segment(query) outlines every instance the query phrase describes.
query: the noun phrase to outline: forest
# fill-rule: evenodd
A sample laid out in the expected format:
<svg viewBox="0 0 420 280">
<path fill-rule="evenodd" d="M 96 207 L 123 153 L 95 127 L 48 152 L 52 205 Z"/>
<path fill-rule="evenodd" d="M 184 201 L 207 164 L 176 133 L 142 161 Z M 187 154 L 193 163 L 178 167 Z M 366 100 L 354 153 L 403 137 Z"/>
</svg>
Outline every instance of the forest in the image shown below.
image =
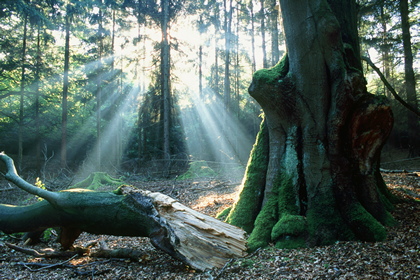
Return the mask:
<svg viewBox="0 0 420 280">
<path fill-rule="evenodd" d="M 183 163 L 202 160 L 244 167 L 259 127 L 260 107 L 247 92 L 253 71 L 274 66 L 285 52 L 284 34 L 282 34 L 277 1 L 169 1 L 167 10 L 163 11 L 164 1 L 105 1 L 1 1 L 0 99 L 1 103 L 1 149 L 15 156 L 19 169 L 34 172 L 38 176 L 47 163 L 75 172 L 79 167 L 118 172 L 126 170 L 133 172 L 153 161 L 166 176 Z M 359 17 L 359 29 L 362 55 L 370 58 L 394 90 L 415 112 L 419 112 L 416 91 L 418 71 L 419 28 L 417 24 L 419 13 L 416 1 L 412 1 L 404 22 L 396 1 L 358 1 L 360 6 Z M 390 97 L 395 115 L 395 124 L 387 148 L 400 150 L 404 156 L 418 157 L 418 116 L 399 103 L 368 62 L 363 64 L 370 92 Z M 406 90 L 407 83 L 414 85 L 414 92 Z M 402 40 L 407 37 L 411 39 L 408 47 Z M 404 33 L 404 24 L 408 24 L 408 34 Z M 406 74 L 410 67 L 413 74 Z"/>
<path fill-rule="evenodd" d="M 88 242 L 105 249 L 104 240 L 118 247 L 145 248 L 135 261 L 123 262 L 118 257 L 96 262 L 95 256 L 70 256 L 63 262 L 54 260 L 50 267 L 71 271 L 75 280 L 100 274 L 107 279 L 137 279 L 143 272 L 145 279 L 256 279 L 324 277 L 339 279 L 364 276 L 376 279 L 409 277 L 419 272 L 420 264 L 417 260 L 420 187 L 420 121 L 419 88 L 420 10 L 418 0 L 315 0 L 294 4 L 286 0 L 159 0 L 1 0 L 0 5 L 0 143 L 1 158 L 13 158 L 17 173 L 27 182 L 46 191 L 40 195 L 21 187 L 7 161 L 0 191 L 1 203 L 19 205 L 44 205 L 31 195 L 11 187 L 7 180 L 28 192 L 47 200 L 59 211 L 61 204 L 48 196 L 81 184 L 75 184 L 94 174 L 106 174 L 105 182 L 91 189 L 100 190 L 98 198 L 91 200 L 101 206 L 102 191 L 108 192 L 123 184 L 165 194 L 196 210 L 241 228 L 247 233 L 249 254 L 245 259 L 232 259 L 217 270 L 206 274 L 178 256 L 175 263 L 151 246 L 145 238 L 150 237 L 155 248 L 168 251 L 148 233 L 138 239 L 107 237 L 96 238 L 89 226 L 77 225 L 83 233 L 76 243 Z M 10 256 L 4 242 L 21 235 L 2 228 L 2 214 L 10 210 L 0 204 L 0 265 L 12 275 L 44 277 L 61 280 L 65 276 L 42 265 L 24 255 Z M 398 259 L 398 266 L 373 265 L 372 260 L 380 257 L 388 262 Z M 56 231 L 42 229 L 43 242 L 51 243 Z M 354 270 L 343 270 L 347 249 Z M 359 264 L 360 255 L 354 252 L 367 253 L 371 259 Z M 298 264 L 301 259 L 311 259 L 310 263 Z M 118 195 L 131 196 L 123 188 Z M 402 236 L 405 241 L 398 246 L 397 241 Z M 313 17 L 313 24 L 302 21 Z"/>
</svg>

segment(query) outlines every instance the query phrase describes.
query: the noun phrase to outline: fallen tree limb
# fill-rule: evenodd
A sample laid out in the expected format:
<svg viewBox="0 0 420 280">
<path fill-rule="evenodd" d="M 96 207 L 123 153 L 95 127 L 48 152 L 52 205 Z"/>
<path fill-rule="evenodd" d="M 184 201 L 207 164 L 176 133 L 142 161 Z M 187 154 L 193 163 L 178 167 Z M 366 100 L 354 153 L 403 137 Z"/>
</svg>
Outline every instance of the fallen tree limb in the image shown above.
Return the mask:
<svg viewBox="0 0 420 280">
<path fill-rule="evenodd" d="M 58 251 L 49 249 L 45 249 L 41 251 L 38 251 L 33 249 L 21 247 L 7 242 L 6 241 L 5 245 L 10 248 L 16 251 L 32 256 L 40 258 L 70 258 L 74 257 L 78 255 L 82 255 L 88 253 L 87 249 L 83 251 L 81 247 L 80 250 L 72 251 Z"/>
<path fill-rule="evenodd" d="M 241 229 L 191 209 L 166 195 L 137 189 L 127 186 L 122 186 L 114 192 L 99 192 L 82 189 L 74 189 L 58 192 L 42 190 L 28 183 L 19 177 L 14 167 L 12 159 L 1 152 L 0 159 L 6 164 L 7 172 L 5 177 L 20 188 L 45 200 L 26 206 L 0 205 L 0 230 L 7 233 L 35 231 L 55 227 L 61 227 L 60 242 L 64 249 L 71 248 L 73 243 L 82 232 L 123 236 L 149 237 L 153 245 L 187 264 L 195 269 L 202 270 L 211 269 L 215 267 L 220 268 L 230 259 L 244 257 L 247 251 L 245 232 Z"/>
<path fill-rule="evenodd" d="M 34 269 L 30 268 L 29 265 L 33 265 L 37 263 L 31 263 L 33 264 L 27 263 L 19 263 L 26 267 L 26 268 L 32 272 L 40 271 L 41 270 L 50 268 L 63 266 L 70 262 L 72 260 L 77 256 L 77 254 L 64 261 L 59 263 L 49 264 L 42 265 L 38 264 L 36 265 L 41 267 Z"/>
</svg>

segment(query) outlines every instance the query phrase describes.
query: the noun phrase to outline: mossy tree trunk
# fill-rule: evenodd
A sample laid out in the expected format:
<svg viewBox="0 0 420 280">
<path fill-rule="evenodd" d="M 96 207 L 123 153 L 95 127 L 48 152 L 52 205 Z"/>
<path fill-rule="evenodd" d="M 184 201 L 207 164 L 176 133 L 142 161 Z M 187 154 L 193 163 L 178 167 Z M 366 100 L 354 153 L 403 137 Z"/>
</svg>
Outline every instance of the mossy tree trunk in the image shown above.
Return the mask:
<svg viewBox="0 0 420 280">
<path fill-rule="evenodd" d="M 249 91 L 264 110 L 265 118 L 249 161 L 239 199 L 230 212 L 227 221 L 243 228 L 250 233 L 249 246 L 251 250 L 265 246 L 272 241 L 279 247 L 296 247 L 328 244 L 338 240 L 349 240 L 356 239 L 370 241 L 383 240 L 386 236 L 385 226 L 392 223 L 390 196 L 379 172 L 379 159 L 381 149 L 392 128 L 393 120 L 391 109 L 385 97 L 368 94 L 361 67 L 357 33 L 355 1 L 329 0 L 304 0 L 298 1 L 280 0 L 288 54 L 273 68 L 256 71 Z"/>
</svg>

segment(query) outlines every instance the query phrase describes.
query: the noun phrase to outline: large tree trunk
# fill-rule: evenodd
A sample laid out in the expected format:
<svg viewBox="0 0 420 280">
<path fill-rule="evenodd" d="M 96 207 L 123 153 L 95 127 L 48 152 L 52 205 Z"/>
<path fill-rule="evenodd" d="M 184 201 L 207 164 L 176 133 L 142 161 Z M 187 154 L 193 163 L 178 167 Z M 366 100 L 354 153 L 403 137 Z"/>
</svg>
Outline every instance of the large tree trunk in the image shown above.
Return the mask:
<svg viewBox="0 0 420 280">
<path fill-rule="evenodd" d="M 274 241 L 279 247 L 295 247 L 328 244 L 337 240 L 357 239 L 371 241 L 384 239 L 386 235 L 385 225 L 390 224 L 393 220 L 388 211 L 391 207 L 388 193 L 378 169 L 380 151 L 391 129 L 393 120 L 387 99 L 367 93 L 365 80 L 362 74 L 358 48 L 354 1 L 333 1 L 315 0 L 289 1 L 280 1 L 285 30 L 288 53 L 279 64 L 272 68 L 255 72 L 249 93 L 259 102 L 265 113 L 265 120 L 250 158 L 240 197 L 229 214 L 227 221 L 250 232 L 249 246 L 252 250 Z"/>
<path fill-rule="evenodd" d="M 62 228 L 60 242 L 64 249 L 70 248 L 81 232 L 122 236 L 128 236 L 149 237 L 153 245 L 158 248 L 196 269 L 203 270 L 222 267 L 232 258 L 245 257 L 247 248 L 245 236 L 245 232 L 241 229 L 191 209 L 163 194 L 146 191 L 127 186 L 122 186 L 114 192 L 97 192 L 84 189 L 75 189 L 59 192 L 51 192 L 34 186 L 26 182 L 17 175 L 12 159 L 1 152 L 0 159 L 6 164 L 7 172 L 4 177 L 25 191 L 45 199 L 30 206 L 16 206 L 0 204 L 0 231 L 7 233 L 34 231 L 39 232 L 47 228 L 58 227 Z"/>
</svg>

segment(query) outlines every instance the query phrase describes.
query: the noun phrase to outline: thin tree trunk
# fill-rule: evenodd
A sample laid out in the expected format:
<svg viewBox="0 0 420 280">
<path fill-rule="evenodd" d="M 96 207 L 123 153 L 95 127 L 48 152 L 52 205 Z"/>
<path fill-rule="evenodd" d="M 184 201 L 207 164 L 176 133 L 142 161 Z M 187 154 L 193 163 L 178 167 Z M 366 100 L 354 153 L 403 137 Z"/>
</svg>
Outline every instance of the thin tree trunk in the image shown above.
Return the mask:
<svg viewBox="0 0 420 280">
<path fill-rule="evenodd" d="M 269 67 L 267 58 L 266 41 L 266 32 L 265 28 L 266 23 L 265 18 L 265 10 L 264 1 L 266 0 L 260 0 L 261 7 L 260 11 L 261 29 L 262 48 L 263 58 L 263 68 L 267 68 Z"/>
<path fill-rule="evenodd" d="M 230 111 L 231 95 L 231 91 L 230 87 L 231 85 L 230 78 L 231 46 L 231 37 L 232 29 L 231 31 L 232 19 L 232 0 L 224 0 L 224 4 L 225 16 L 224 20 L 225 42 L 225 60 L 224 83 L 224 103 L 226 111 Z M 229 8 L 227 2 L 227 1 L 229 1 Z"/>
<path fill-rule="evenodd" d="M 70 48 L 70 34 L 71 22 L 70 15 L 66 13 L 65 22 L 65 42 L 64 65 L 63 87 L 62 96 L 62 112 L 61 135 L 61 167 L 63 168 L 67 167 L 67 128 L 68 106 L 68 102 L 67 104 L 68 99 L 69 77 Z M 67 10 L 69 12 L 69 6 Z"/>
<path fill-rule="evenodd" d="M 40 176 L 41 166 L 41 144 L 40 121 L 40 101 L 39 103 L 40 95 L 40 82 L 41 62 L 42 64 L 41 57 L 41 23 L 38 23 L 37 34 L 37 47 L 36 58 L 35 83 L 35 118 L 36 140 L 36 168 L 38 176 Z"/>
<path fill-rule="evenodd" d="M 255 18 L 254 9 L 253 0 L 250 0 L 250 6 L 251 24 L 251 41 L 252 59 L 252 72 L 253 74 L 256 70 L 256 60 L 255 41 Z"/>
<path fill-rule="evenodd" d="M 162 92 L 163 104 L 163 158 L 169 161 L 171 153 L 170 150 L 170 120 L 171 110 L 170 106 L 171 102 L 170 89 L 170 53 L 169 30 L 170 30 L 169 23 L 169 0 L 163 0 L 162 21 L 162 38 L 161 61 Z"/>
<path fill-rule="evenodd" d="M 214 38 L 214 43 L 215 47 L 214 52 L 215 59 L 214 66 L 215 69 L 214 74 L 214 92 L 217 97 L 220 97 L 220 93 L 219 84 L 220 80 L 219 73 L 219 49 L 218 45 L 219 41 L 218 39 L 220 26 L 218 20 L 219 15 L 220 11 L 219 6 L 216 4 L 214 11 L 214 15 L 213 15 L 215 19 L 214 25 L 215 29 Z"/>
<path fill-rule="evenodd" d="M 418 104 L 416 92 L 416 84 L 414 72 L 413 67 L 413 56 L 411 46 L 411 41 L 410 28 L 409 17 L 408 0 L 400 0 L 400 4 L 401 22 L 403 38 L 404 58 L 405 81 L 405 85 L 407 97 L 407 102 L 414 108 L 418 109 Z M 420 137 L 419 128 L 420 128 L 418 118 L 414 115 L 409 112 L 407 116 L 408 120 L 408 132 L 409 152 L 410 156 L 417 156 L 420 154 L 419 135 Z"/>
<path fill-rule="evenodd" d="M 97 135 L 96 148 L 96 166 L 98 171 L 100 171 L 102 167 L 102 130 L 101 126 L 102 122 L 102 114 L 101 110 L 102 104 L 102 98 L 103 76 L 104 65 L 102 60 L 104 55 L 104 45 L 103 14 L 101 8 L 99 11 L 99 19 L 98 30 L 99 35 L 98 58 L 98 67 L 99 71 L 97 81 L 96 109 L 96 131 Z M 102 5 L 102 0 L 100 2 Z"/>
<path fill-rule="evenodd" d="M 272 66 L 276 65 L 279 61 L 280 60 L 279 45 L 279 35 L 278 20 L 279 14 L 278 10 L 277 1 L 275 0 L 271 0 L 270 4 L 269 2 L 270 8 L 270 20 L 271 26 L 270 30 L 271 34 L 271 64 Z"/>
<path fill-rule="evenodd" d="M 219 97 L 220 96 L 219 87 L 219 83 L 220 79 L 219 74 L 219 49 L 217 45 L 218 44 L 217 33 L 219 32 L 215 32 L 215 39 L 214 37 L 215 42 L 214 57 L 215 55 L 214 74 L 214 91 L 215 95 Z"/>
<path fill-rule="evenodd" d="M 382 48 L 383 71 L 385 79 L 389 81 L 390 79 L 391 70 L 390 61 L 390 56 L 388 44 L 389 44 L 388 39 L 388 29 L 386 21 L 384 8 L 385 7 L 381 6 L 381 14 L 382 36 L 382 40 L 383 40 L 382 44 L 384 45 Z M 384 89 L 385 95 L 389 98 L 391 98 L 391 93 L 387 87 L 388 86 L 384 85 Z"/>
<path fill-rule="evenodd" d="M 203 98 L 203 70 L 202 72 L 203 64 L 203 50 L 202 37 L 201 26 L 200 28 L 200 37 L 199 54 L 198 52 L 199 60 L 198 70 L 199 78 L 199 97 L 202 98 Z M 200 14 L 199 23 L 200 25 L 203 24 L 202 14 L 201 16 Z"/>
<path fill-rule="evenodd" d="M 25 73 L 26 69 L 26 60 L 27 38 L 27 33 L 28 17 L 25 13 L 24 18 L 24 27 L 22 46 L 21 68 L 21 72 L 20 95 L 19 120 L 18 143 L 18 169 L 21 170 L 23 161 L 23 144 L 24 112 L 24 100 L 26 81 L 26 77 Z"/>
<path fill-rule="evenodd" d="M 240 89 L 240 48 L 239 44 L 240 40 L 240 34 L 239 30 L 240 22 L 239 23 L 240 16 L 239 11 L 240 13 L 240 9 L 236 9 L 236 34 L 235 39 L 236 37 L 235 43 L 236 47 L 235 52 L 235 79 L 234 106 L 234 112 L 237 117 L 239 117 L 240 107 L 239 109 Z M 237 143 L 238 142 L 237 135 L 235 135 L 235 143 Z M 238 148 L 236 144 L 236 148 Z"/>
</svg>

